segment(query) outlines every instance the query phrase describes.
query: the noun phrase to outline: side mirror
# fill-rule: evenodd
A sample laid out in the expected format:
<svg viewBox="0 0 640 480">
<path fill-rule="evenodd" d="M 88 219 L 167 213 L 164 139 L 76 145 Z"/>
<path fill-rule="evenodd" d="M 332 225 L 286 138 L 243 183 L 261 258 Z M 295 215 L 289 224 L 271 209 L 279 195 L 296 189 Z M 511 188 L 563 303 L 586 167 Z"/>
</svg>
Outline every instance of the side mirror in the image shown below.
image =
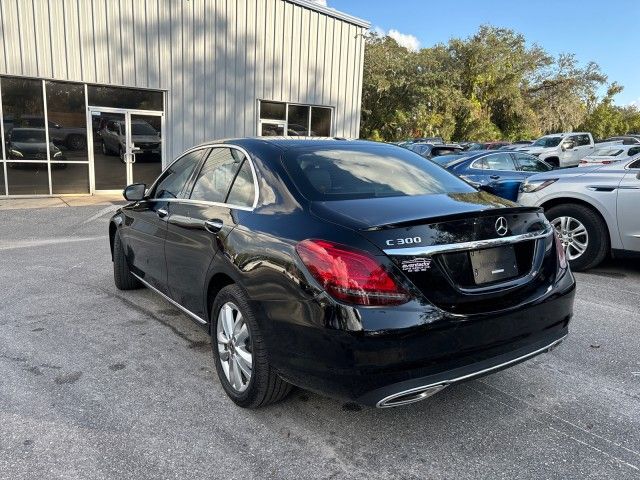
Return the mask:
<svg viewBox="0 0 640 480">
<path fill-rule="evenodd" d="M 129 185 L 125 188 L 123 192 L 123 196 L 126 200 L 131 201 L 139 201 L 144 199 L 146 189 L 146 185 L 142 183 L 137 183 Z"/>
<path fill-rule="evenodd" d="M 565 151 L 574 148 L 575 145 L 573 141 L 566 141 L 562 143 L 561 147 L 563 151 Z"/>
<path fill-rule="evenodd" d="M 140 147 L 136 147 L 134 143 L 131 148 L 131 152 L 132 154 L 136 154 L 142 152 L 142 149 Z"/>
</svg>

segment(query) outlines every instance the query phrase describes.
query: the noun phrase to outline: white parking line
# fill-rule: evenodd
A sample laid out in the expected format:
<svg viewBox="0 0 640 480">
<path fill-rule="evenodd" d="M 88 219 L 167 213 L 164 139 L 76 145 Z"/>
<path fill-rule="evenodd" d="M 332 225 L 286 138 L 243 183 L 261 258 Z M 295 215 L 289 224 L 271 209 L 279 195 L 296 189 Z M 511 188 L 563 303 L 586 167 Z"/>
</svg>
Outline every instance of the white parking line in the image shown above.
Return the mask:
<svg viewBox="0 0 640 480">
<path fill-rule="evenodd" d="M 106 241 L 106 236 L 85 237 L 68 237 L 48 239 L 38 240 L 3 241 L 0 241 L 0 251 L 5 250 L 46 246 L 51 245 L 98 240 Z"/>
<path fill-rule="evenodd" d="M 115 212 L 115 211 L 118 207 L 119 206 L 112 205 L 102 209 L 95 214 L 90 217 L 82 222 L 82 224 L 90 223 L 91 222 L 109 213 Z"/>
</svg>

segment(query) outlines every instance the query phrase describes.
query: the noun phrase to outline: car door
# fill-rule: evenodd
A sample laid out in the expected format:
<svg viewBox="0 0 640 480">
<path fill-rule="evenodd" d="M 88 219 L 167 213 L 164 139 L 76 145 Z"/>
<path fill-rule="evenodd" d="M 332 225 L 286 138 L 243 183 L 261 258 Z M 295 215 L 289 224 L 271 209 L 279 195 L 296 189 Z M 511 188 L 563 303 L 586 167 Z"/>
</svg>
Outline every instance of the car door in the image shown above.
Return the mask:
<svg viewBox="0 0 640 480">
<path fill-rule="evenodd" d="M 165 170 L 150 190 L 146 198 L 124 209 L 125 219 L 125 226 L 123 230 L 127 259 L 134 272 L 154 287 L 163 292 L 167 293 L 166 276 L 165 241 L 170 204 L 172 200 L 180 197 L 190 177 L 202 155 L 202 151 L 196 151 L 187 154 L 178 159 Z"/>
<path fill-rule="evenodd" d="M 236 224 L 236 210 L 253 209 L 255 187 L 250 162 L 243 151 L 232 146 L 217 146 L 212 149 L 192 183 L 191 190 L 186 201 L 172 203 L 168 224 L 166 251 L 169 290 L 172 298 L 198 317 L 205 319 L 205 297 L 204 286 L 209 266 L 214 257 L 224 245 L 227 236 Z M 232 190 L 231 186 L 250 185 L 250 195 L 239 196 L 236 187 Z"/>
<path fill-rule="evenodd" d="M 485 185 L 488 189 L 498 196 L 515 201 L 517 198 L 519 187 L 522 182 L 524 177 L 518 170 L 514 162 L 512 154 L 508 152 L 497 152 L 482 157 L 482 179 L 481 184 Z M 472 163 L 471 168 L 474 168 Z"/>
<path fill-rule="evenodd" d="M 618 188 L 617 207 L 617 216 L 621 239 L 625 250 L 640 252 L 640 160 L 637 160 L 628 167 L 628 171 L 624 176 Z"/>
</svg>

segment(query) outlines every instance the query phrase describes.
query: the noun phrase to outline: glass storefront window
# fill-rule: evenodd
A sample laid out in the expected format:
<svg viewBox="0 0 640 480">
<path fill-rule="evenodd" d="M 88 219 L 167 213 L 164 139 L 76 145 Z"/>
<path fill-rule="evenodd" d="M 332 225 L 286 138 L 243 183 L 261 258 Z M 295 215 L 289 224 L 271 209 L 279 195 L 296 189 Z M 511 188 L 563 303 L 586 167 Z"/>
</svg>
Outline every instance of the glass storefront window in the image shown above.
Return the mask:
<svg viewBox="0 0 640 480">
<path fill-rule="evenodd" d="M 52 185 L 52 194 L 84 194 L 89 193 L 89 171 L 88 164 L 75 163 L 55 163 L 51 165 Z"/>
<path fill-rule="evenodd" d="M 89 105 L 94 106 L 134 109 L 163 111 L 163 93 L 159 91 L 134 89 L 119 87 L 115 87 L 88 85 L 87 89 Z"/>
<path fill-rule="evenodd" d="M 331 116 L 332 112 L 330 108 L 316 107 L 312 107 L 311 112 L 311 129 L 310 136 L 318 136 L 327 137 L 331 135 Z"/>
<path fill-rule="evenodd" d="M 83 84 L 78 84 L 62 82 L 45 81 L 49 140 L 55 150 L 51 155 L 51 161 L 88 161 L 86 121 L 86 110 L 84 88 Z"/>
<path fill-rule="evenodd" d="M 47 146 L 44 127 L 44 108 L 42 88 L 42 82 L 38 80 L 6 77 L 1 77 L 0 82 L 2 97 L 3 125 L 6 155 L 8 159 L 23 160 L 47 160 Z"/>
<path fill-rule="evenodd" d="M 286 104 L 278 102 L 272 102 L 260 101 L 260 119 L 281 120 L 286 120 Z"/>
<path fill-rule="evenodd" d="M 47 163 L 29 163 L 7 162 L 7 175 L 8 191 L 9 195 L 49 195 L 49 184 Z"/>
<path fill-rule="evenodd" d="M 309 106 L 297 105 L 288 105 L 288 136 L 309 136 Z"/>
<path fill-rule="evenodd" d="M 6 195 L 5 182 L 5 177 L 4 173 L 5 167 L 4 162 L 0 162 L 0 196 Z"/>
<path fill-rule="evenodd" d="M 284 135 L 293 136 L 321 136 L 326 137 L 331 136 L 332 109 L 328 107 L 324 107 L 298 104 L 289 104 L 282 102 L 260 101 L 260 114 L 259 131 L 262 136 Z"/>
</svg>

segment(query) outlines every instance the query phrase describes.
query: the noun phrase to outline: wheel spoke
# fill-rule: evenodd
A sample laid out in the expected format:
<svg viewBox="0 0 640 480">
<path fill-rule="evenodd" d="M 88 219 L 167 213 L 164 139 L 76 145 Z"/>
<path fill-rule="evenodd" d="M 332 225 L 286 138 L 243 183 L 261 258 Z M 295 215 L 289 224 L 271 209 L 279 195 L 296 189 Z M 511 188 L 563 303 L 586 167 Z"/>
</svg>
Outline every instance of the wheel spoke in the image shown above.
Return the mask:
<svg viewBox="0 0 640 480">
<path fill-rule="evenodd" d="M 227 345 L 228 345 L 229 341 L 230 341 L 223 331 L 219 331 L 217 335 L 217 340 L 218 344 Z"/>
<path fill-rule="evenodd" d="M 242 390 L 243 384 L 242 382 L 241 371 L 237 361 L 237 357 L 234 356 L 230 363 L 233 367 L 230 373 L 232 378 L 232 384 L 236 390 Z"/>
<path fill-rule="evenodd" d="M 579 224 L 577 227 L 572 230 L 569 231 L 574 237 L 579 236 L 586 235 L 587 231 L 583 224 Z"/>
<path fill-rule="evenodd" d="M 248 331 L 246 324 L 243 323 L 241 327 L 238 332 L 235 333 L 236 338 L 236 342 L 240 345 L 244 345 L 249 336 Z"/>
<path fill-rule="evenodd" d="M 231 339 L 233 335 L 233 326 L 234 322 L 233 315 L 233 310 L 229 304 L 225 304 L 221 310 L 223 328 L 225 334 L 228 339 Z"/>
<path fill-rule="evenodd" d="M 250 377 L 252 369 L 252 354 L 243 346 L 236 346 L 236 357 L 240 366 L 247 377 Z"/>
</svg>

